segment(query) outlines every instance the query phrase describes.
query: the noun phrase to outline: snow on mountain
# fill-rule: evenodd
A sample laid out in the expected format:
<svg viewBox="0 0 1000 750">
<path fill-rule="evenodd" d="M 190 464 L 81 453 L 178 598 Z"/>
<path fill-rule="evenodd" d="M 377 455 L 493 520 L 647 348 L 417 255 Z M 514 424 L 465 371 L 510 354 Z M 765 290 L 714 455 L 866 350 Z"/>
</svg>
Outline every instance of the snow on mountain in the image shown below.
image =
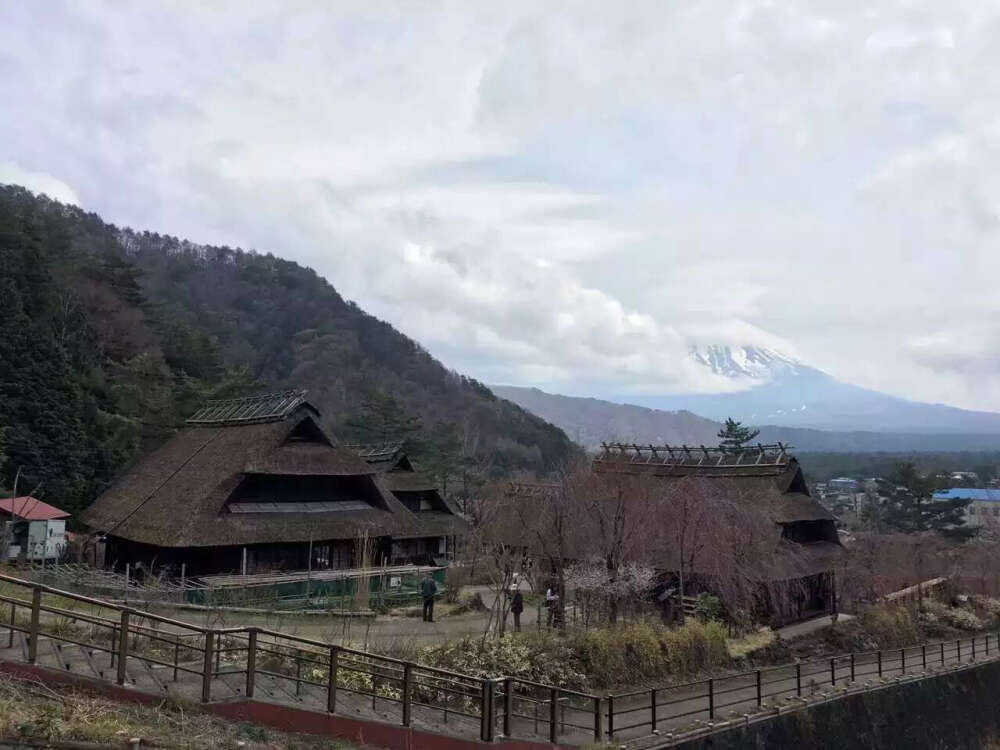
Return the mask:
<svg viewBox="0 0 1000 750">
<path fill-rule="evenodd" d="M 792 374 L 798 371 L 802 363 L 796 359 L 768 348 L 751 346 L 705 345 L 692 345 L 689 356 L 696 362 L 711 370 L 714 374 L 732 378 L 745 378 L 750 380 L 767 382 L 777 377 Z"/>
</svg>

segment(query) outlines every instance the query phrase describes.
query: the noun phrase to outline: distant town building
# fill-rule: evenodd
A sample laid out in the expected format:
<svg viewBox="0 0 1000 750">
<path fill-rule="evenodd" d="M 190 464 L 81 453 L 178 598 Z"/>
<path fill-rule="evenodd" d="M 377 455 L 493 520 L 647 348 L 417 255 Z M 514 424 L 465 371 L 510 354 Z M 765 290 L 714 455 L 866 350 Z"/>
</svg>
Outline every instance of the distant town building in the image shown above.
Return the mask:
<svg viewBox="0 0 1000 750">
<path fill-rule="evenodd" d="M 829 480 L 826 484 L 826 492 L 831 494 L 850 493 L 855 493 L 858 489 L 858 481 L 852 478 L 844 477 L 840 477 Z"/>
<path fill-rule="evenodd" d="M 65 549 L 66 541 L 65 519 L 71 514 L 30 496 L 0 499 L 0 528 L 7 542 L 6 556 L 10 560 L 20 559 L 38 561 L 59 559 Z"/>
<path fill-rule="evenodd" d="M 959 499 L 971 501 L 966 509 L 966 524 L 975 527 L 980 527 L 986 525 L 994 525 L 1000 528 L 1000 490 L 994 489 L 962 488 L 953 488 L 933 493 L 933 498 L 939 500 L 952 500 Z"/>
</svg>

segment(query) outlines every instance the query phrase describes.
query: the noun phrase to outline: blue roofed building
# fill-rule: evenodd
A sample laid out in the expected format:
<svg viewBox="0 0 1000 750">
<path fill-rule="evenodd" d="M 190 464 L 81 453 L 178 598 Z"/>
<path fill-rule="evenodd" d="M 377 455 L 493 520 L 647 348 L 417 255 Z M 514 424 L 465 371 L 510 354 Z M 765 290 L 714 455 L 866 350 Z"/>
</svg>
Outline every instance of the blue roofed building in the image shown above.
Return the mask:
<svg viewBox="0 0 1000 750">
<path fill-rule="evenodd" d="M 966 508 L 966 525 L 978 527 L 989 524 L 1000 527 L 1000 489 L 962 488 L 953 488 L 935 492 L 932 498 L 940 500 L 962 499 L 971 501 Z"/>
</svg>

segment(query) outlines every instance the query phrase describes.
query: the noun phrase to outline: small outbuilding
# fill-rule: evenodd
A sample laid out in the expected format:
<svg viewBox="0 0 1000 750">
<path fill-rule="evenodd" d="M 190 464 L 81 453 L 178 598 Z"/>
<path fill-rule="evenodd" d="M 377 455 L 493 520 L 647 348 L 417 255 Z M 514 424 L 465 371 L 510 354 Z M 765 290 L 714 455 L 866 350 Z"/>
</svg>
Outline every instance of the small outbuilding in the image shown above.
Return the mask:
<svg viewBox="0 0 1000 750">
<path fill-rule="evenodd" d="M 0 531 L 2 531 L 7 560 L 46 561 L 60 559 L 66 547 L 66 520 L 71 514 L 31 496 L 24 496 L 12 498 L 0 499 Z"/>
</svg>

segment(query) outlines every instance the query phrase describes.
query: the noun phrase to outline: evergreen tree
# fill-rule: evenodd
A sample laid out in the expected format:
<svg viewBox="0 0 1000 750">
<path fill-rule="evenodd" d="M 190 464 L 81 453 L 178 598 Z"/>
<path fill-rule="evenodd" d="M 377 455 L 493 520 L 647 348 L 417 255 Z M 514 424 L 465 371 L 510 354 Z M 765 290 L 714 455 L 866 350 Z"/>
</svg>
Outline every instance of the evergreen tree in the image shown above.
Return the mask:
<svg viewBox="0 0 1000 750">
<path fill-rule="evenodd" d="M 405 442 L 411 435 L 419 430 L 421 426 L 420 420 L 406 411 L 405 407 L 391 394 L 380 389 L 373 389 L 363 401 L 361 411 L 347 420 L 345 424 L 353 435 L 362 442 L 375 443 Z"/>
<path fill-rule="evenodd" d="M 913 462 L 899 463 L 891 476 L 879 482 L 879 492 L 884 499 L 882 503 L 882 522 L 887 529 L 910 534 L 934 532 L 953 539 L 967 539 L 975 531 L 965 526 L 965 510 L 970 501 L 961 499 L 939 500 L 932 498 L 936 487 L 936 478 L 932 476 L 922 476 Z"/>
<path fill-rule="evenodd" d="M 744 445 L 754 439 L 759 435 L 759 430 L 743 425 L 742 423 L 731 418 L 727 418 L 723 428 L 716 434 L 720 439 L 720 447 L 725 450 L 737 451 L 743 448 Z"/>
</svg>

